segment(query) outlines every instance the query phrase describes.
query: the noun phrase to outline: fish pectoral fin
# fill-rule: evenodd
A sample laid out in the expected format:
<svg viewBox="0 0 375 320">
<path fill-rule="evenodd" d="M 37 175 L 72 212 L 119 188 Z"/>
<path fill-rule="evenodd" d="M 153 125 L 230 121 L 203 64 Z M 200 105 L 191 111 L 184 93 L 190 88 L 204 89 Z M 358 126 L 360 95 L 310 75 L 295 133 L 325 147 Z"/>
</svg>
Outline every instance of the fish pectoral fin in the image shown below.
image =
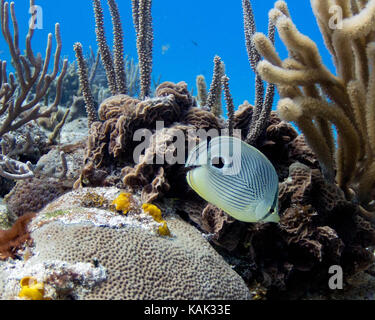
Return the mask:
<svg viewBox="0 0 375 320">
<path fill-rule="evenodd" d="M 272 213 L 274 214 L 269 215 L 264 221 L 265 222 L 273 222 L 277 223 L 280 222 L 280 218 L 278 214 Z"/>
<path fill-rule="evenodd" d="M 265 201 L 261 201 L 256 207 L 255 211 L 256 219 L 259 221 L 264 219 L 269 212 L 270 210 L 270 206 L 268 206 L 263 202 Z"/>
</svg>

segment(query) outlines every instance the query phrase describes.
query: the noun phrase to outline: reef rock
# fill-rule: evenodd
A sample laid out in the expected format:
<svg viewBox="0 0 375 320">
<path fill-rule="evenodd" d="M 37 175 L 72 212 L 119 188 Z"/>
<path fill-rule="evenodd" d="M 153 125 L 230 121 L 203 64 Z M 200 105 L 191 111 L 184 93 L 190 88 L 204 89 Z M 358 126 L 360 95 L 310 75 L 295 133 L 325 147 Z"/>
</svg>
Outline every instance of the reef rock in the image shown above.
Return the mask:
<svg viewBox="0 0 375 320">
<path fill-rule="evenodd" d="M 18 181 L 10 193 L 6 195 L 5 200 L 9 213 L 17 216 L 21 216 L 28 212 L 36 212 L 40 210 L 47 204 L 66 192 L 71 190 L 75 181 L 79 178 L 80 169 L 83 165 L 84 151 L 84 142 L 63 146 L 58 149 L 52 149 L 48 153 L 41 157 L 35 167 L 35 176 L 30 179 L 22 180 Z M 67 168 L 67 172 L 63 174 L 64 171 L 60 155 L 60 151 L 64 152 Z"/>
</svg>

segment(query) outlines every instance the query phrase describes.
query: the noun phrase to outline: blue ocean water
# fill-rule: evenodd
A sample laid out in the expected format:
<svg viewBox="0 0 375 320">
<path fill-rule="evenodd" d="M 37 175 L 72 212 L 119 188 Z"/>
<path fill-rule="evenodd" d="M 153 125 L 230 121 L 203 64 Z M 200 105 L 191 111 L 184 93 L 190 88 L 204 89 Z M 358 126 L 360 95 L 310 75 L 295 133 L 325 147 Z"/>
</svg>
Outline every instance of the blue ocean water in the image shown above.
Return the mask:
<svg viewBox="0 0 375 320">
<path fill-rule="evenodd" d="M 175 82 L 184 81 L 188 83 L 190 89 L 195 89 L 195 80 L 197 75 L 203 74 L 209 86 L 211 81 L 214 55 L 220 55 L 226 66 L 226 71 L 230 79 L 231 92 L 236 106 L 247 100 L 252 103 L 254 99 L 254 75 L 249 66 L 244 40 L 243 23 L 241 0 L 190 0 L 186 1 L 166 0 L 154 0 L 152 7 L 154 37 L 153 76 L 156 80 L 161 75 L 161 81 L 170 81 Z M 35 52 L 41 52 L 44 57 L 47 36 L 49 32 L 54 32 L 54 23 L 59 22 L 61 26 L 61 32 L 63 44 L 63 54 L 72 62 L 75 58 L 73 48 L 73 44 L 79 40 L 87 53 L 90 45 L 96 50 L 95 22 L 91 0 L 36 0 L 35 4 L 40 6 L 43 10 L 43 29 L 36 29 L 32 44 Z M 334 70 L 331 57 L 325 47 L 311 8 L 309 1 L 292 0 L 287 2 L 294 22 L 299 30 L 317 43 L 324 62 L 330 69 Z M 131 0 L 117 0 L 123 24 L 125 53 L 137 60 L 137 55 L 132 17 Z M 253 9 L 256 19 L 258 31 L 267 33 L 268 12 L 274 5 L 275 0 L 252 0 Z M 15 0 L 16 13 L 20 30 L 21 49 L 23 49 L 29 21 L 29 0 Z M 112 44 L 112 25 L 106 1 L 102 0 L 106 22 L 105 26 L 109 43 Z M 7 45 L 2 37 L 0 37 L 0 59 L 10 61 Z M 280 39 L 276 36 L 276 48 L 284 59 L 287 55 L 286 50 Z"/>
</svg>

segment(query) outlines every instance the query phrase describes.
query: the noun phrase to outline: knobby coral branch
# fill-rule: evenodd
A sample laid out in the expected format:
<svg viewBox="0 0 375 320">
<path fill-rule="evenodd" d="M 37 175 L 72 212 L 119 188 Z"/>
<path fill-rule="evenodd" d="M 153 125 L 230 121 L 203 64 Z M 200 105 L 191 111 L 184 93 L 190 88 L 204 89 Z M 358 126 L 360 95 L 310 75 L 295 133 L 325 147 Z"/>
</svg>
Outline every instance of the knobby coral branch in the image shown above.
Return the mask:
<svg viewBox="0 0 375 320">
<path fill-rule="evenodd" d="M 255 20 L 250 0 L 243 0 L 242 2 L 244 21 L 245 42 L 248 55 L 249 62 L 253 71 L 254 71 L 256 75 L 255 84 L 256 82 L 255 93 L 255 111 L 253 116 L 253 120 L 256 121 L 259 116 L 260 112 L 260 108 L 263 104 L 264 88 L 264 84 L 257 71 L 256 68 L 258 64 L 261 59 L 261 57 L 254 45 L 252 38 L 256 31 L 256 27 Z"/>
<path fill-rule="evenodd" d="M 124 58 L 123 37 L 123 32 L 121 24 L 121 20 L 117 4 L 115 0 L 108 0 L 108 3 L 112 19 L 114 40 L 114 66 L 116 79 L 117 91 L 118 94 L 127 94 L 127 82 L 125 68 Z"/>
<path fill-rule="evenodd" d="M 234 105 L 232 97 L 230 92 L 229 83 L 229 79 L 226 75 L 222 77 L 222 83 L 223 85 L 225 98 L 227 106 L 228 116 L 228 122 L 229 136 L 233 136 L 234 122 Z"/>
<path fill-rule="evenodd" d="M 96 37 L 98 45 L 101 58 L 105 69 L 109 87 L 112 95 L 116 95 L 117 93 L 116 75 L 113 61 L 110 49 L 107 43 L 104 26 L 104 16 L 103 11 L 100 0 L 93 0 L 93 4 L 95 16 L 96 26 Z"/>
<path fill-rule="evenodd" d="M 244 21 L 245 41 L 249 62 L 252 69 L 256 73 L 255 84 L 255 99 L 254 112 L 250 124 L 248 133 L 246 138 L 246 142 L 252 145 L 256 144 L 257 141 L 264 131 L 271 112 L 275 91 L 275 87 L 271 82 L 268 86 L 264 97 L 264 83 L 258 72 L 257 67 L 261 59 L 261 51 L 257 48 L 256 43 L 253 38 L 257 34 L 254 16 L 251 4 L 249 0 L 243 0 L 242 2 Z M 264 48 L 273 48 L 275 33 L 275 26 L 272 20 L 270 18 L 268 26 L 268 39 L 265 35 L 260 42 Z M 277 62 L 277 54 L 271 51 L 271 55 Z"/>
<path fill-rule="evenodd" d="M 78 65 L 78 69 L 80 84 L 85 102 L 87 115 L 88 115 L 88 123 L 90 129 L 93 122 L 98 121 L 98 119 L 94 99 L 91 91 L 89 83 L 87 67 L 83 56 L 82 47 L 82 43 L 75 43 L 74 48 L 76 54 Z"/>
<path fill-rule="evenodd" d="M 208 95 L 207 100 L 207 106 L 214 115 L 218 117 L 221 116 L 222 112 L 221 96 L 222 92 L 222 84 L 221 79 L 225 73 L 225 69 L 224 64 L 219 56 L 215 56 L 214 61 L 214 67 L 213 76 Z"/>
<path fill-rule="evenodd" d="M 151 12 L 152 0 L 132 0 L 133 15 L 133 19 L 136 32 L 137 42 L 137 47 L 139 63 L 140 73 L 140 79 L 141 91 L 140 95 L 143 100 L 151 95 L 151 85 L 152 63 L 152 48 L 153 40 L 152 17 Z"/>
</svg>

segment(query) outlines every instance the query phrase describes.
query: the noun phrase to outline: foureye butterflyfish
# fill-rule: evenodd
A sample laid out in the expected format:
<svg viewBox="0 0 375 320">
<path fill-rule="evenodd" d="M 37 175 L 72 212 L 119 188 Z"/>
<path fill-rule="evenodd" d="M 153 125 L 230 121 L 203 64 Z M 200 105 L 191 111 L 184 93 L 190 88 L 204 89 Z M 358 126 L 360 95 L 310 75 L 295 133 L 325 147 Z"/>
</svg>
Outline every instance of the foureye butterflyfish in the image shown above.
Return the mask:
<svg viewBox="0 0 375 320">
<path fill-rule="evenodd" d="M 195 147 L 190 153 L 185 166 L 187 170 L 186 179 L 191 188 L 204 199 L 238 220 L 246 222 L 279 222 L 278 209 L 278 176 L 272 164 L 260 151 L 237 138 L 224 136 L 214 138 L 209 141 L 205 140 Z"/>
</svg>

